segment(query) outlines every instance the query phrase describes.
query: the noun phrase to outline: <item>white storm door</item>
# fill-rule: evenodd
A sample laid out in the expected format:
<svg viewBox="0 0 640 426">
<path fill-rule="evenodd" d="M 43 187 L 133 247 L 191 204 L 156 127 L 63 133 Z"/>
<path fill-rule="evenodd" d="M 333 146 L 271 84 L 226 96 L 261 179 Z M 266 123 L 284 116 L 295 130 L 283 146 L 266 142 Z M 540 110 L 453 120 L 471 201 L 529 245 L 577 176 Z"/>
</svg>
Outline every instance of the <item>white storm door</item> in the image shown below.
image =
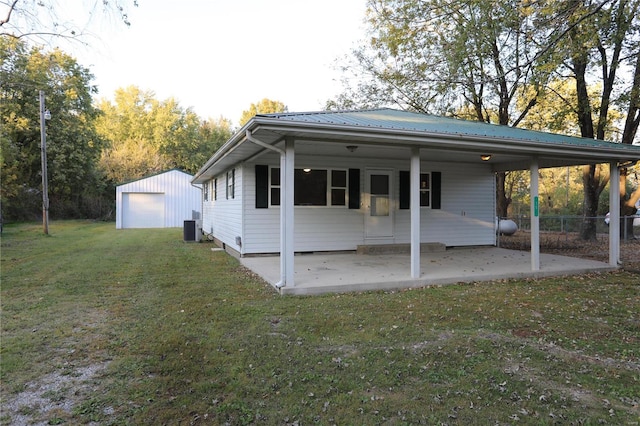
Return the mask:
<svg viewBox="0 0 640 426">
<path fill-rule="evenodd" d="M 365 224 L 365 238 L 388 238 L 393 237 L 393 212 L 392 171 L 386 170 L 367 170 L 365 178 L 366 205 Z"/>
</svg>

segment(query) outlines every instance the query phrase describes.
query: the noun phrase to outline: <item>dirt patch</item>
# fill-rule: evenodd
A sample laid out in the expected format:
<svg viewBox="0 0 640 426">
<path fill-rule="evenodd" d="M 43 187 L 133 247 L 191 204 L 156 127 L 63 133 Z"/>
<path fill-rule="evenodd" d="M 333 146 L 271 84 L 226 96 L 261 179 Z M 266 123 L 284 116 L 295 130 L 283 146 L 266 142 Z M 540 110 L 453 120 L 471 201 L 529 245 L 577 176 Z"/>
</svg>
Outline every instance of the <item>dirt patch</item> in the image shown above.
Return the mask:
<svg viewBox="0 0 640 426">
<path fill-rule="evenodd" d="M 509 358 L 505 362 L 503 370 L 505 374 L 523 379 L 528 382 L 536 384 L 543 392 L 538 398 L 543 403 L 550 393 L 558 392 L 564 395 L 571 401 L 580 403 L 587 407 L 604 407 L 627 412 L 634 416 L 640 414 L 640 398 L 621 397 L 617 400 L 607 400 L 591 390 L 582 388 L 579 384 L 561 380 L 531 366 L 526 359 Z M 551 357 L 555 357 L 570 363 L 583 365 L 583 369 L 587 369 L 592 365 L 606 368 L 640 372 L 640 364 L 636 362 L 589 355 L 579 352 L 566 349 L 559 346 L 530 339 L 522 340 L 518 336 L 511 338 L 507 336 L 492 333 L 482 337 L 498 342 L 503 341 L 520 346 L 528 346 L 544 353 Z"/>
<path fill-rule="evenodd" d="M 83 410 L 82 405 L 90 403 L 101 384 L 100 380 L 105 374 L 110 361 L 104 352 L 98 348 L 99 342 L 105 340 L 99 327 L 108 322 L 109 316 L 105 310 L 77 310 L 78 321 L 70 321 L 70 336 L 63 340 L 60 347 L 52 348 L 47 359 L 38 370 L 41 374 L 38 378 L 27 382 L 15 389 L 17 393 L 7 393 L 7 387 L 3 385 L 1 425 L 44 425 L 70 423 L 78 410 Z"/>
<path fill-rule="evenodd" d="M 77 401 L 81 401 L 88 395 L 92 394 L 97 386 L 96 379 L 108 366 L 107 362 L 75 368 L 70 370 L 65 370 L 65 374 L 53 372 L 42 377 L 37 381 L 27 383 L 23 391 L 6 399 L 3 403 L 3 414 L 2 423 L 14 425 L 44 425 L 61 423 L 70 418 L 76 405 Z"/>
</svg>

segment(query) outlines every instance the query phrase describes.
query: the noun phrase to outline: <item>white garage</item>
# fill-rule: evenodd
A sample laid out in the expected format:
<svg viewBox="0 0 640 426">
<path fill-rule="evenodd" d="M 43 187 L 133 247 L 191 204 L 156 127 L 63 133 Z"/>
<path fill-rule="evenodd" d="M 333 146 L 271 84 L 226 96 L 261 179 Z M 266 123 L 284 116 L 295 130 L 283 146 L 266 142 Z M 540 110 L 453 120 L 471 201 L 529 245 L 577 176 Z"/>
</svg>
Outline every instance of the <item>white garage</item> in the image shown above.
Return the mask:
<svg viewBox="0 0 640 426">
<path fill-rule="evenodd" d="M 180 170 L 175 169 L 121 185 L 116 188 L 116 229 L 182 227 L 185 220 L 199 219 L 201 210 L 201 191 L 200 186 L 190 184 L 193 176 Z"/>
</svg>

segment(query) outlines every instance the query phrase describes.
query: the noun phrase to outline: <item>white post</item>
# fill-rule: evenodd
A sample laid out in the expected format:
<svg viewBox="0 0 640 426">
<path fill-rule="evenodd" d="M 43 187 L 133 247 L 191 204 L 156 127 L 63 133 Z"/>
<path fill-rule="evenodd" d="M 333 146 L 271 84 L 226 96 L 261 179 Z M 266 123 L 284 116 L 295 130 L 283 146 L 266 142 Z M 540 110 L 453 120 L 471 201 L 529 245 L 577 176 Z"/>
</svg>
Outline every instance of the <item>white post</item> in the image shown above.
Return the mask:
<svg viewBox="0 0 640 426">
<path fill-rule="evenodd" d="M 282 254 L 285 256 L 284 283 L 289 286 L 294 286 L 294 228 L 295 224 L 294 211 L 294 192 L 295 146 L 293 138 L 287 137 L 285 140 L 285 154 L 286 170 L 284 182 L 284 192 L 286 192 L 286 197 L 284 202 L 281 201 L 281 209 L 284 209 L 284 215 L 285 253 Z M 281 194 L 283 191 L 283 186 L 281 186 Z"/>
<path fill-rule="evenodd" d="M 280 156 L 280 235 L 280 282 L 275 286 L 282 287 L 286 285 L 286 258 L 287 248 L 286 243 L 287 239 L 286 228 L 286 208 L 285 210 L 287 195 L 286 187 L 284 184 L 286 180 L 286 152 L 283 152 Z"/>
<path fill-rule="evenodd" d="M 538 174 L 539 168 L 537 158 L 533 158 L 530 168 L 530 192 L 531 204 L 530 208 L 531 226 L 531 261 L 532 271 L 540 271 L 540 241 L 539 202 L 539 178 Z"/>
<path fill-rule="evenodd" d="M 420 155 L 419 148 L 412 148 L 410 168 L 410 203 L 411 237 L 411 277 L 415 279 L 420 278 L 420 262 L 421 240 L 420 236 L 421 232 L 420 227 Z"/>
<path fill-rule="evenodd" d="M 620 174 L 617 162 L 613 161 L 610 164 L 609 199 L 609 264 L 616 267 L 619 265 L 620 255 Z"/>
<path fill-rule="evenodd" d="M 46 143 L 45 108 L 45 98 L 44 91 L 40 90 L 39 93 L 40 119 L 41 141 L 41 162 L 42 184 L 42 200 L 43 228 L 44 234 L 49 234 L 49 210 L 48 187 L 47 155 Z"/>
</svg>

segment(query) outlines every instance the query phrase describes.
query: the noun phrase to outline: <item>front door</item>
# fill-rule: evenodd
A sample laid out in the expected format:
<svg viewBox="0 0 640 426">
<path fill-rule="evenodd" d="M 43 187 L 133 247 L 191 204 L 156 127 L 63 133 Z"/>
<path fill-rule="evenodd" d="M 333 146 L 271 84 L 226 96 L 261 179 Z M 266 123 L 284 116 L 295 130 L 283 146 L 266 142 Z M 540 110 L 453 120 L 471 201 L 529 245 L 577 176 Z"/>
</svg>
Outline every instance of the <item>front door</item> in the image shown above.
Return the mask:
<svg viewBox="0 0 640 426">
<path fill-rule="evenodd" d="M 386 170 L 367 170 L 366 173 L 365 189 L 367 198 L 367 209 L 365 219 L 365 238 L 389 238 L 393 237 L 393 210 L 392 171 Z"/>
</svg>

